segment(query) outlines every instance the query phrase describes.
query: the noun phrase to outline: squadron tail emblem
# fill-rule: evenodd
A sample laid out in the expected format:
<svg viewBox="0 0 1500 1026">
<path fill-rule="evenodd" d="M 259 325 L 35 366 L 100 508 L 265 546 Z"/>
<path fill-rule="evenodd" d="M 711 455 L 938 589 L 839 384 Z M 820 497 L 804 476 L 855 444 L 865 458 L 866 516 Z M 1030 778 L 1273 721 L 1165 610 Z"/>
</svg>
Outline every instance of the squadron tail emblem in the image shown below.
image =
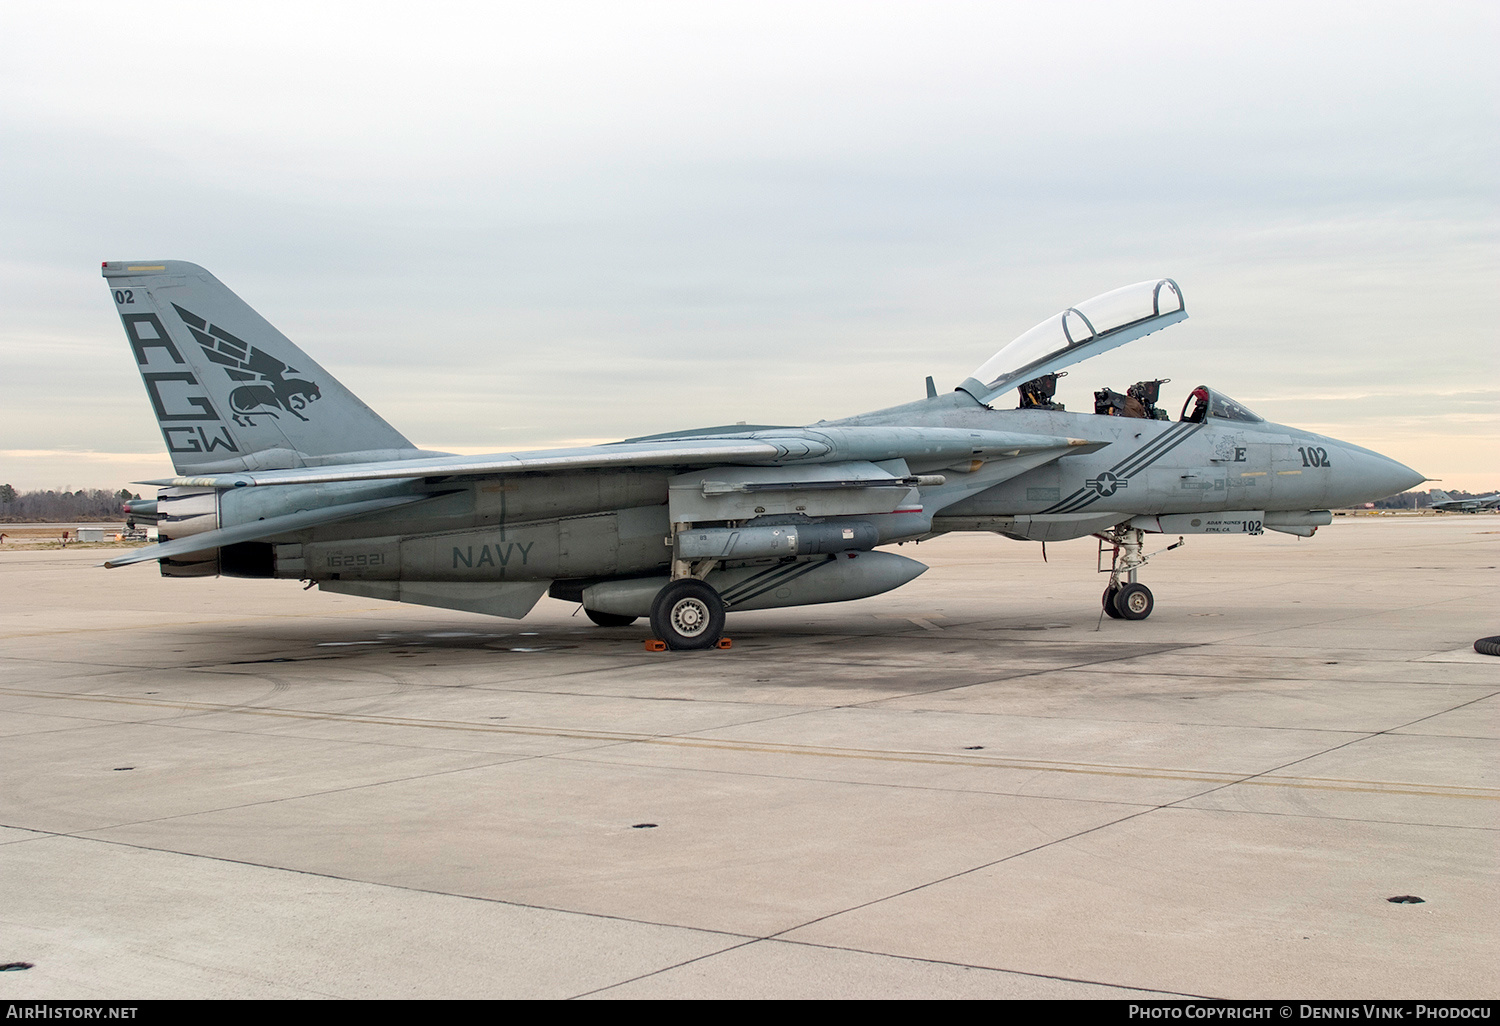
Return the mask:
<svg viewBox="0 0 1500 1026">
<path fill-rule="evenodd" d="M 322 396 L 319 386 L 314 382 L 294 377 L 299 371 L 174 303 L 174 308 L 210 361 L 222 365 L 231 380 L 244 383 L 232 390 L 229 399 L 234 421 L 243 426 L 254 426 L 257 415 L 278 418 L 283 411 L 305 422 L 310 419 L 300 412 Z"/>
</svg>

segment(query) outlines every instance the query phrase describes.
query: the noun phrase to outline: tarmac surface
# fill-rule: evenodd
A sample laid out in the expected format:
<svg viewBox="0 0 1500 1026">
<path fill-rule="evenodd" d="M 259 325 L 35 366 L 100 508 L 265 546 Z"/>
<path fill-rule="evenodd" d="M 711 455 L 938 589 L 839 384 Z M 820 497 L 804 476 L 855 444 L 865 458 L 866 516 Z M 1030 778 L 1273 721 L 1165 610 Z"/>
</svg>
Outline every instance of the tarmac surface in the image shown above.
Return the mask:
<svg viewBox="0 0 1500 1026">
<path fill-rule="evenodd" d="M 1341 518 L 1314 537 L 1194 537 L 1144 570 L 1157 610 L 1143 623 L 1100 619 L 1094 542 L 1028 546 L 989 536 L 953 536 L 899 550 L 933 567 L 907 588 L 859 602 L 729 615 L 730 651 L 647 653 L 647 625 L 602 630 L 552 599 L 521 622 L 302 591 L 295 582 L 161 579 L 154 566 L 103 571 L 101 549 L 0 552 L 0 960 L 33 967 L 0 974 L 0 998 L 571 997 L 1488 998 L 1500 991 L 1500 659 L 1473 652 L 1474 638 L 1500 634 L 1500 516 Z"/>
</svg>

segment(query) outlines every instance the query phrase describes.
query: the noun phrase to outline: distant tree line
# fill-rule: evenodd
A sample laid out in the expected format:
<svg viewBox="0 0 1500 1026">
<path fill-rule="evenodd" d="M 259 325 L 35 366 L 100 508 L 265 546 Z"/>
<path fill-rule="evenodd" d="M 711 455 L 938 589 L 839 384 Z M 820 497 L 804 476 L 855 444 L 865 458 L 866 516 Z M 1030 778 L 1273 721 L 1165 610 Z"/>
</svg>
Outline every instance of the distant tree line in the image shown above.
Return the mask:
<svg viewBox="0 0 1500 1026">
<path fill-rule="evenodd" d="M 9 484 L 0 485 L 0 520 L 11 522 L 59 522 L 120 521 L 125 518 L 120 504 L 129 499 L 139 499 L 140 495 L 123 488 L 117 491 L 98 489 L 83 489 L 76 491 L 36 491 L 20 493 Z"/>
</svg>

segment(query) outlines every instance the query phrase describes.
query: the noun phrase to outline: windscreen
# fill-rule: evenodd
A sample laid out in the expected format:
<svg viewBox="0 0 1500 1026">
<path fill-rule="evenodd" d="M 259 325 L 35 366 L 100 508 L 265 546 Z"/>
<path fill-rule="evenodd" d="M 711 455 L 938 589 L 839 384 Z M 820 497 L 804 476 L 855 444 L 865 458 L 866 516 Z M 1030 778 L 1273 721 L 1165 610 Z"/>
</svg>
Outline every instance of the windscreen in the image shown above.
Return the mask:
<svg viewBox="0 0 1500 1026">
<path fill-rule="evenodd" d="M 1184 404 L 1181 421 L 1202 422 L 1206 417 L 1251 423 L 1260 423 L 1264 420 L 1244 405 L 1215 390 L 1200 385 L 1191 392 Z"/>
<path fill-rule="evenodd" d="M 1263 422 L 1262 418 L 1240 403 L 1214 390 L 1210 390 L 1210 403 L 1208 415 L 1215 418 L 1247 422 Z"/>
</svg>

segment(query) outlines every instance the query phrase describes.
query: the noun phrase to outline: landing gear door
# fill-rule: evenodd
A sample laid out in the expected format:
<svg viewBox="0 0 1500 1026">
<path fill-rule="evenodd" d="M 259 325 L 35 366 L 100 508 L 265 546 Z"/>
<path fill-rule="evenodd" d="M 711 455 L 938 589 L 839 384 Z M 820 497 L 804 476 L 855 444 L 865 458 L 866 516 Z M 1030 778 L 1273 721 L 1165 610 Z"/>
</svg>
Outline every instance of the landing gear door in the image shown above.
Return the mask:
<svg viewBox="0 0 1500 1026">
<path fill-rule="evenodd" d="M 1258 535 L 1264 532 L 1266 515 L 1264 511 L 1227 511 L 1215 512 L 1205 511 L 1155 516 L 1138 516 L 1129 520 L 1128 527 L 1156 533 L 1186 535 L 1191 534 L 1245 534 Z"/>
</svg>

